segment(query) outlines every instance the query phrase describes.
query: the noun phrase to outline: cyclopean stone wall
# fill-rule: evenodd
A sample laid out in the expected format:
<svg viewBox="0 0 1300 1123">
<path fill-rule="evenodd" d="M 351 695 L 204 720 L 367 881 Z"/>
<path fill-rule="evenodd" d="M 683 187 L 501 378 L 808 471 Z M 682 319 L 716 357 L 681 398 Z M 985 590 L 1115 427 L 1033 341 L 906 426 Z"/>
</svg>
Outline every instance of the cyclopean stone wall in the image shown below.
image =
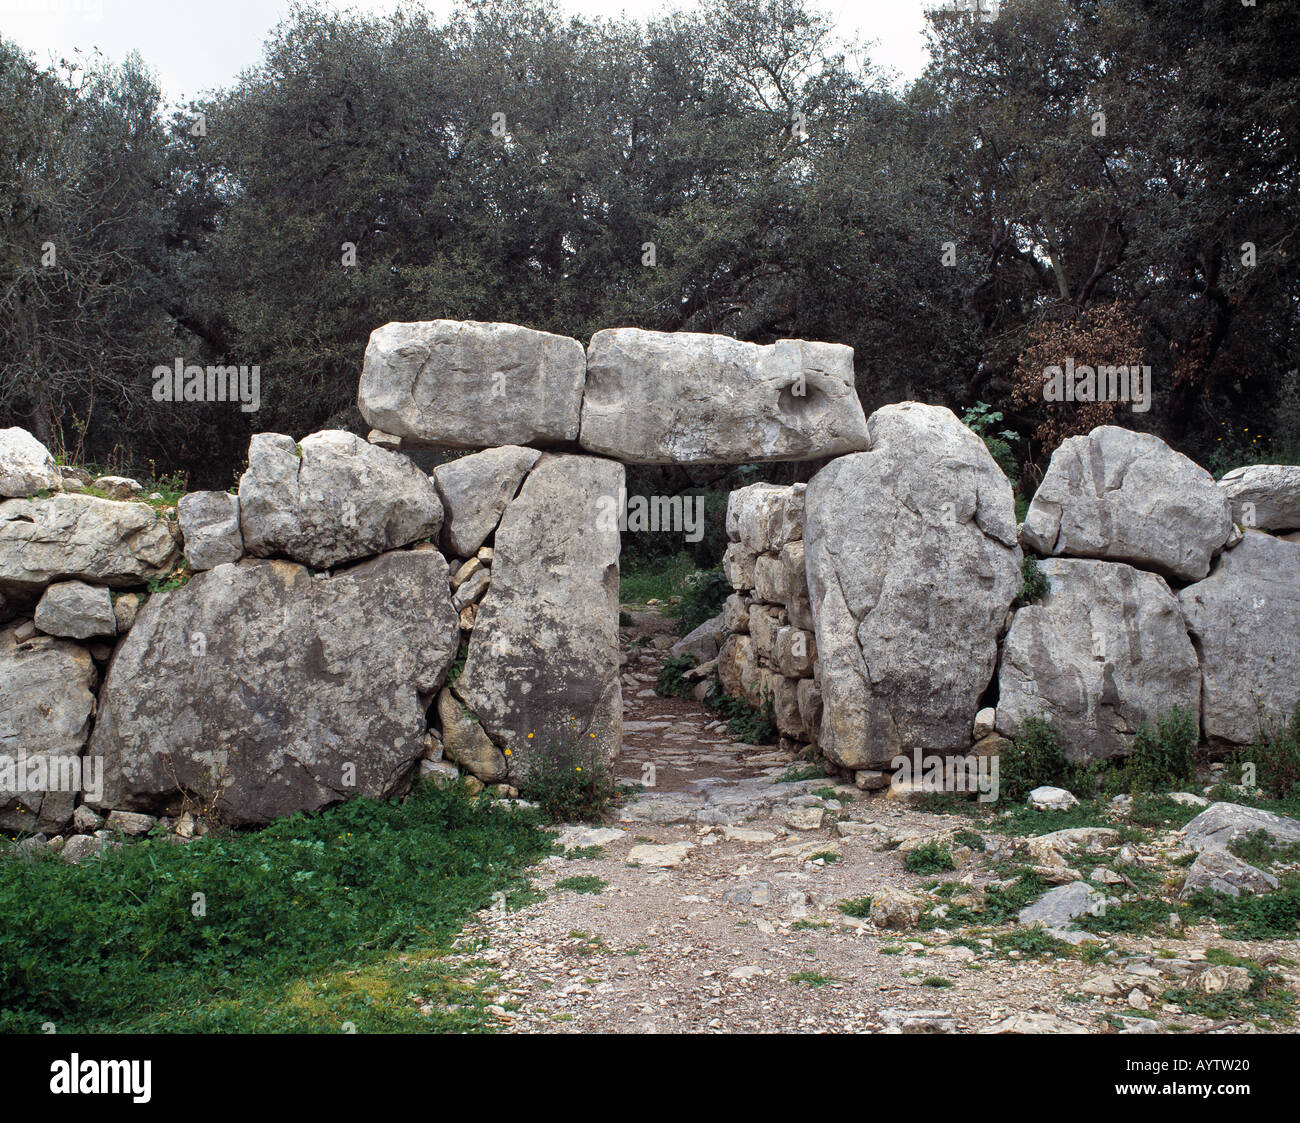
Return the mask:
<svg viewBox="0 0 1300 1123">
<path fill-rule="evenodd" d="M 781 737 L 797 745 L 816 744 L 821 724 L 821 696 L 815 677 L 818 655 L 805 571 L 803 531 L 805 484 L 782 486 L 760 483 L 731 492 L 725 524 L 729 541 L 723 560 L 724 573 L 736 592 L 728 598 L 719 624 L 725 636 L 718 655 L 717 672 L 723 691 L 760 707 L 771 703 L 773 721 Z"/>
<path fill-rule="evenodd" d="M 885 407 L 868 418 L 871 451 L 836 458 L 802 488 L 754 484 L 731 494 L 724 572 L 735 590 L 718 624 L 724 635 L 717 670 L 723 689 L 758 706 L 771 701 L 783 735 L 815 745 L 827 762 L 873 788 L 898 754 L 994 752 L 1026 717 L 1040 716 L 1059 726 L 1073 761 L 1126 755 L 1138 729 L 1178 704 L 1199 714 L 1203 739 L 1213 746 L 1249 744 L 1262 722 L 1287 716 L 1300 695 L 1300 482 L 1300 467 L 1271 466 L 1239 470 L 1217 484 L 1205 471 L 1152 436 L 1108 426 L 1062 443 L 1021 527 L 1015 525 L 1011 487 L 978 438 L 944 408 L 904 403 Z M 797 634 L 810 608 L 815 644 L 811 678 L 789 678 L 775 636 Z M 1035 603 L 1013 606 L 1021 587 L 1022 550 L 1036 558 L 1049 592 Z M 810 705 L 802 718 L 788 703 L 792 681 Z"/>
<path fill-rule="evenodd" d="M 1282 716 L 1300 694 L 1300 467 L 1252 467 L 1219 482 L 1151 436 L 1105 426 L 1058 449 L 1022 527 L 1015 526 L 1010 486 L 979 439 L 948 410 L 912 402 L 885 407 L 866 419 L 852 390 L 851 351 L 835 345 L 786 340 L 764 347 L 716 337 L 619 329 L 598 333 L 589 345 L 511 325 L 436 322 L 386 325 L 371 336 L 358 398 L 372 433 L 255 434 L 237 493 L 192 492 L 173 505 L 130 480 L 63 468 L 23 429 L 0 432 L 0 831 L 62 833 L 70 858 L 92 852 L 116 829 L 140 833 L 159 817 L 180 838 L 197 829 L 190 807 L 245 825 L 359 796 L 400 797 L 417 776 L 462 776 L 512 798 L 549 747 L 571 738 L 610 761 L 619 753 L 618 515 L 625 463 L 741 463 L 775 459 L 828 459 L 807 486 L 754 485 L 732 494 L 724 568 L 735 589 L 721 616 L 678 645 L 715 664 L 725 690 L 771 708 L 780 734 L 872 787 L 897 753 L 990 751 L 1028 715 L 1057 722 L 1075 759 L 1127 753 L 1137 727 L 1177 703 L 1196 709 L 1211 744 L 1248 744 L 1262 716 Z M 1022 550 L 1041 555 L 1048 595 L 1017 609 Z M 424 473 L 401 449 L 422 446 L 476 450 Z"/>
</svg>

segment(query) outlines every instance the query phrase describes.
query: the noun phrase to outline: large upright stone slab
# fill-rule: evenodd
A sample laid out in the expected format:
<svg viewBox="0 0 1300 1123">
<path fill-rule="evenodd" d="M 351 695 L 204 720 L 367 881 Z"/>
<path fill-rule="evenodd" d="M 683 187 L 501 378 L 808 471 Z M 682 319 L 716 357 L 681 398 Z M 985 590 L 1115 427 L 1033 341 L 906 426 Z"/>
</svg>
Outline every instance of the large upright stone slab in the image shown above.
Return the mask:
<svg viewBox="0 0 1300 1123">
<path fill-rule="evenodd" d="M 359 410 L 370 425 L 416 447 L 486 448 L 512 444 L 547 447 L 571 443 L 578 437 L 585 370 L 584 348 L 577 340 L 509 324 L 437 320 L 425 322 L 389 323 L 371 333 L 358 393 Z"/>
<path fill-rule="evenodd" d="M 1152 722 L 1177 704 L 1197 714 L 1200 696 L 1200 671 L 1178 602 L 1161 576 L 1120 563 L 1075 559 L 1048 559 L 1039 565 L 1051 588 L 1041 602 L 1018 609 L 1003 645 L 997 711 L 997 731 L 1011 737 L 1023 719 L 1037 716 L 1049 720 L 1062 731 L 1067 758 L 1076 762 L 1127 754 L 1139 725 Z"/>
<path fill-rule="evenodd" d="M 305 437 L 300 444 L 287 436 L 271 433 L 254 434 L 250 443 L 248 469 L 240 479 L 238 503 L 244 550 L 254 557 L 282 556 L 321 569 L 379 554 L 424 539 L 436 539 L 442 524 L 443 509 L 432 481 L 403 455 L 380 448 L 344 431 L 324 431 Z"/>
<path fill-rule="evenodd" d="M 574 455 L 545 455 L 529 473 L 518 496 L 507 508 L 496 531 L 491 585 L 479 609 L 463 673 L 452 687 L 494 742 L 505 754 L 511 784 L 524 781 L 537 755 L 564 737 L 592 746 L 610 762 L 620 751 L 621 703 L 618 657 L 619 530 L 617 501 L 625 480 L 622 465 L 605 459 Z"/>
<path fill-rule="evenodd" d="M 1069 438 L 1054 451 L 1046 474 L 1031 503 L 1022 530 L 1022 541 L 1039 554 L 1120 560 L 1186 581 L 1200 580 L 1209 572 L 1211 561 L 1233 532 L 1228 500 L 1208 472 L 1154 436 L 1114 426 L 1100 426 L 1087 435 Z"/>
<path fill-rule="evenodd" d="M 806 487 L 804 551 L 814 619 L 823 706 L 820 744 L 833 762 L 852 769 L 877 769 L 901 751 L 963 751 L 970 746 L 972 722 L 995 669 L 998 631 L 1022 581 L 1011 486 L 981 440 L 946 408 L 905 402 L 878 410 L 868 422 L 872 451 L 843 457 L 823 468 Z"/>
<path fill-rule="evenodd" d="M 63 829 L 72 817 L 76 797 L 86 779 L 80 758 L 88 737 L 95 708 L 94 685 L 97 677 L 89 653 L 78 644 L 41 635 L 20 642 L 12 628 L 0 633 L 0 830 L 28 833 L 43 831 L 51 834 Z M 88 779 L 97 786 L 100 777 L 97 771 Z"/>
<path fill-rule="evenodd" d="M 1178 598 L 1199 652 L 1203 683 L 1202 724 L 1205 738 L 1235 744 L 1251 744 L 1259 733 L 1261 722 L 1281 721 L 1290 715 L 1300 695 L 1300 542 L 1290 542 L 1248 529 L 1239 545 L 1223 552 L 1210 576 L 1181 590 Z"/>
<path fill-rule="evenodd" d="M 1300 465 L 1255 465 L 1231 470 L 1220 479 L 1219 486 L 1230 500 L 1233 520 L 1240 525 L 1281 532 L 1300 529 Z"/>
<path fill-rule="evenodd" d="M 171 525 L 145 503 L 116 501 L 78 494 L 58 494 L 42 499 L 12 499 L 0 504 L 0 591 L 31 597 L 56 580 L 74 579 L 120 587 L 144 585 L 149 579 L 165 575 L 180 553 Z"/>
<path fill-rule="evenodd" d="M 236 825 L 258 824 L 298 811 L 312 811 L 355 796 L 386 798 L 404 791 L 425 748 L 426 711 L 455 657 L 460 633 L 448 596 L 448 566 L 436 549 L 392 552 L 326 577 L 291 562 L 246 560 L 200 573 L 180 589 L 151 597 L 114 657 L 103 690 L 89 752 L 105 760 L 105 788 L 94 806 L 156 813 L 175 803 L 183 789 L 213 801 L 219 816 Z"/>
<path fill-rule="evenodd" d="M 866 420 L 855 392 L 852 349 L 844 345 L 791 340 L 763 346 L 720 335 L 652 332 L 631 327 L 596 332 L 588 348 L 581 437 L 582 448 L 632 463 L 741 463 L 812 459 L 867 449 Z"/>
<path fill-rule="evenodd" d="M 517 493 L 524 477 L 541 455 L 539 450 L 509 445 L 469 455 L 436 467 L 431 475 L 444 507 L 443 543 L 449 556 L 470 558 L 495 529 L 506 507 Z"/>
</svg>

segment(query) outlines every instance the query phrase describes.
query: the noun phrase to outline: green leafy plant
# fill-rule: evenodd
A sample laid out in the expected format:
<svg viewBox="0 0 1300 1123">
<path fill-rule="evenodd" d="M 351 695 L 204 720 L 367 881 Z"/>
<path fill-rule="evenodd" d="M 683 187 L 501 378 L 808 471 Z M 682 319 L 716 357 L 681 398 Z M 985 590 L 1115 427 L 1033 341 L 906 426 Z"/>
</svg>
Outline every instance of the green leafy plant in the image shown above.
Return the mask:
<svg viewBox="0 0 1300 1123">
<path fill-rule="evenodd" d="M 600 894 L 610 884 L 600 877 L 593 875 L 577 875 L 557 881 L 555 889 L 572 891 L 584 894 Z"/>
<path fill-rule="evenodd" d="M 920 874 L 932 874 L 956 869 L 956 864 L 948 847 L 936 841 L 930 841 L 908 851 L 904 860 L 904 866 L 910 872 Z"/>
<path fill-rule="evenodd" d="M 1259 735 L 1253 744 L 1239 751 L 1234 762 L 1239 770 L 1246 765 L 1253 765 L 1257 786 L 1277 798 L 1286 798 L 1300 794 L 1300 702 L 1298 700 L 1287 721 L 1262 721 Z"/>
<path fill-rule="evenodd" d="M 1067 773 L 1067 763 L 1059 730 L 1044 718 L 1032 716 L 1024 719 L 1016 729 L 1012 744 L 1003 751 L 1000 760 L 1000 792 L 1005 799 L 1020 802 L 1036 787 L 1059 784 Z"/>
<path fill-rule="evenodd" d="M 1148 723 L 1143 723 L 1135 735 L 1132 750 L 1125 766 L 1131 779 L 1131 790 L 1158 791 L 1186 783 L 1194 777 L 1194 755 L 1197 745 L 1199 729 L 1196 715 L 1188 707 L 1176 706 L 1158 717 L 1155 729 Z"/>
<path fill-rule="evenodd" d="M 1022 559 L 1022 586 L 1014 602 L 1014 607 L 1021 608 L 1039 601 L 1050 591 L 1050 584 L 1046 576 L 1040 570 L 1037 557 L 1027 554 Z"/>
<path fill-rule="evenodd" d="M 683 636 L 720 613 L 724 603 L 734 590 L 719 567 L 693 575 L 682 598 L 678 623 L 678 633 Z"/>
<path fill-rule="evenodd" d="M 662 697 L 672 697 L 689 698 L 694 684 L 684 677 L 686 672 L 695 668 L 695 658 L 689 654 L 668 657 L 661 666 L 656 678 L 655 693 Z"/>
<path fill-rule="evenodd" d="M 1004 414 L 983 402 L 978 402 L 966 411 L 961 419 L 963 423 L 981 437 L 990 453 L 1008 478 L 1014 483 L 1017 475 L 1017 465 L 1012 445 L 1020 440 L 1020 433 L 1006 428 L 993 432 L 994 427 L 1003 422 Z"/>
<path fill-rule="evenodd" d="M 33 862 L 0 862 L 0 1033 L 33 1033 L 50 1021 L 62 1032 L 335 1032 L 349 1019 L 363 1032 L 492 1029 L 480 985 L 442 958 L 472 913 L 527 886 L 526 867 L 547 853 L 551 841 L 533 815 L 468 797 L 460 786 L 419 785 L 403 803 L 355 799 L 316 815 L 296 814 L 256 831 L 210 835 L 181 846 L 154 837 L 138 840 L 73 866 L 52 855 Z M 434 1015 L 422 1015 L 407 996 L 414 990 L 436 1005 Z M 205 910 L 195 915 L 195 894 L 202 894 Z"/>
<path fill-rule="evenodd" d="M 574 721 L 563 733 L 535 751 L 530 760 L 526 778 L 521 785 L 521 794 L 528 800 L 537 804 L 547 820 L 554 823 L 576 821 L 598 821 L 616 800 L 617 789 L 599 744 L 593 733 L 581 731 Z"/>
<path fill-rule="evenodd" d="M 717 710 L 727 722 L 729 731 L 743 742 L 751 744 L 768 744 L 777 739 L 777 732 L 771 695 L 765 695 L 761 706 L 755 706 L 746 699 L 724 694 L 717 687 L 705 701 L 710 707 Z"/>
</svg>

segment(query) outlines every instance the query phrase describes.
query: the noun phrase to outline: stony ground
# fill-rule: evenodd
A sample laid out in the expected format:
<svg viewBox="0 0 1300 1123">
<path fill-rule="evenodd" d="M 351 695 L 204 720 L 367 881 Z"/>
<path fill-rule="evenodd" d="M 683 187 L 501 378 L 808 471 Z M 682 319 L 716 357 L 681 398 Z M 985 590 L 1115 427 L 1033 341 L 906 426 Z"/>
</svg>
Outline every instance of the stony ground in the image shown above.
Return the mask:
<svg viewBox="0 0 1300 1123">
<path fill-rule="evenodd" d="M 1111 934 L 1087 954 L 1059 952 L 1038 956 L 994 944 L 1010 927 L 891 930 L 842 912 L 840 902 L 902 888 L 927 898 L 927 908 L 941 904 L 925 892 L 939 880 L 966 882 L 974 892 L 999 878 L 989 864 L 1018 843 L 989 835 L 989 853 L 971 852 L 956 871 L 938 877 L 909 873 L 902 863 L 909 841 L 970 826 L 965 818 L 933 814 L 823 779 L 788 782 L 793 760 L 770 747 L 739 744 L 707 710 L 691 702 L 657 698 L 652 684 L 663 657 L 651 636 L 630 651 L 624 683 L 626 730 L 617 774 L 624 783 L 655 785 L 617 810 L 604 828 L 571 827 L 560 836 L 568 851 L 541 862 L 533 881 L 545 896 L 517 912 L 485 911 L 462 939 L 463 953 L 496 978 L 496 1016 L 513 1032 L 1217 1032 L 1294 1031 L 1287 1018 L 1273 1019 L 1246 1005 L 1242 1014 L 1200 1017 L 1163 997 L 1172 988 L 1191 987 L 1210 966 L 1238 955 L 1267 968 L 1282 992 L 1300 993 L 1300 941 L 1237 941 L 1223 938 L 1214 924 L 1148 937 Z M 1158 840 L 1128 855 L 1141 866 L 1157 867 L 1173 843 Z"/>
</svg>

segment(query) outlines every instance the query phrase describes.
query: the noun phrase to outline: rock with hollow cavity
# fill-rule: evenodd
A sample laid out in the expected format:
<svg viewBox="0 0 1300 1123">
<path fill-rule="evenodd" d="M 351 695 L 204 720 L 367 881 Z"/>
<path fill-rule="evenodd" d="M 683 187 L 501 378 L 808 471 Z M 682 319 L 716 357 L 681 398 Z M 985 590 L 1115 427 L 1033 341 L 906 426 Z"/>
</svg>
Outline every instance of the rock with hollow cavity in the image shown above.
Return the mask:
<svg viewBox="0 0 1300 1123">
<path fill-rule="evenodd" d="M 763 346 L 720 335 L 621 328 L 596 332 L 588 347 L 580 442 L 585 449 L 632 463 L 720 464 L 812 459 L 867 449 L 866 422 L 855 390 L 852 348 L 839 344 L 786 340 Z"/>
</svg>

